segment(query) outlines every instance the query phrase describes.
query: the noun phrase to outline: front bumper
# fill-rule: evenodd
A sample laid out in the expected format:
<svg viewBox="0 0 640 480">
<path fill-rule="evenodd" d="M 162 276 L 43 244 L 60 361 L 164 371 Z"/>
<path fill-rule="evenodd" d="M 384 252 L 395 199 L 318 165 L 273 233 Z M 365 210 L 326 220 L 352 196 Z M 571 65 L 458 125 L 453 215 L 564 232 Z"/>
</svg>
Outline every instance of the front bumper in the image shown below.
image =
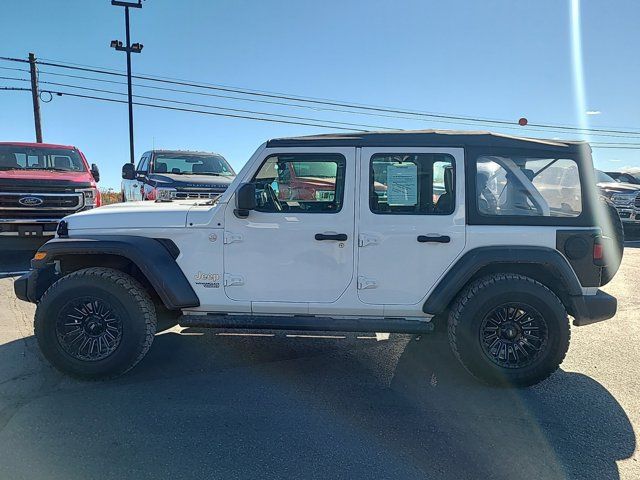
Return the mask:
<svg viewBox="0 0 640 480">
<path fill-rule="evenodd" d="M 61 218 L 34 218 L 10 219 L 0 218 L 0 236 L 20 236 L 29 237 L 50 236 L 55 235 L 57 225 Z"/>
<path fill-rule="evenodd" d="M 621 219 L 623 223 L 627 223 L 640 224 L 640 209 L 635 208 L 631 206 L 615 206 Z"/>
<path fill-rule="evenodd" d="M 616 314 L 617 306 L 617 299 L 614 297 L 600 290 L 594 295 L 586 295 L 571 297 L 572 303 L 572 314 L 574 318 L 573 324 L 576 326 L 582 326 L 592 324 L 612 318 Z"/>
<path fill-rule="evenodd" d="M 48 265 L 42 268 L 37 268 L 29 271 L 18 278 L 14 281 L 14 292 L 17 298 L 26 302 L 35 303 L 40 299 L 44 292 L 56 279 L 55 265 Z"/>
</svg>

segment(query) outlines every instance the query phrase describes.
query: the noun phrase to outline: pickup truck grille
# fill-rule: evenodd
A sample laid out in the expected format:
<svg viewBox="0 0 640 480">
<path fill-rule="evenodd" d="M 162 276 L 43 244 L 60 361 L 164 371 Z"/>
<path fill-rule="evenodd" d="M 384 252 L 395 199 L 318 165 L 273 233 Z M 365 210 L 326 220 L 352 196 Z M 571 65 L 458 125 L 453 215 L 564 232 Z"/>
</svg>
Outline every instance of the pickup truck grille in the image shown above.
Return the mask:
<svg viewBox="0 0 640 480">
<path fill-rule="evenodd" d="M 217 192 L 209 190 L 200 190 L 182 189 L 173 193 L 172 197 L 176 199 L 207 199 L 216 198 L 222 194 L 222 191 Z"/>
<path fill-rule="evenodd" d="M 4 218 L 21 218 L 28 217 L 33 218 L 37 217 L 58 218 L 71 214 L 79 210 L 83 205 L 82 193 L 72 192 L 44 192 L 32 193 L 5 191 L 0 191 L 0 215 Z"/>
</svg>

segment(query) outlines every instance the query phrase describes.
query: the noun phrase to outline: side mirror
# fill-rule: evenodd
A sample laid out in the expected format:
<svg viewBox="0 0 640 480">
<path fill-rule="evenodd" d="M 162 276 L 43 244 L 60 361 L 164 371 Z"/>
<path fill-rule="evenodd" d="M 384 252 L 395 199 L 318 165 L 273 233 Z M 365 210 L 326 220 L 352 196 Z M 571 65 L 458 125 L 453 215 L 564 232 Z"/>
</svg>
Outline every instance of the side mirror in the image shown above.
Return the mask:
<svg viewBox="0 0 640 480">
<path fill-rule="evenodd" d="M 91 173 L 95 181 L 98 182 L 100 181 L 100 173 L 98 167 L 94 162 L 92 165 L 91 163 Z"/>
<path fill-rule="evenodd" d="M 239 218 L 246 218 L 249 214 L 250 211 L 255 209 L 257 205 L 256 200 L 256 186 L 252 183 L 242 183 L 236 192 L 236 208 L 233 213 Z"/>
<path fill-rule="evenodd" d="M 136 177 L 134 164 L 129 163 L 127 163 L 123 165 L 122 170 L 122 178 L 128 180 L 135 180 Z"/>
</svg>

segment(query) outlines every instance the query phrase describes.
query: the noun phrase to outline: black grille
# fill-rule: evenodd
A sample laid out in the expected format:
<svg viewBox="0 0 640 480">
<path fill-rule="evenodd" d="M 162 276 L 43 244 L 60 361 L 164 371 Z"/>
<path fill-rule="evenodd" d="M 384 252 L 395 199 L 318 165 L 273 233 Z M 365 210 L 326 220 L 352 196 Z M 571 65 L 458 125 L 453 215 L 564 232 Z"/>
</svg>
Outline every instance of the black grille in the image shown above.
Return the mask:
<svg viewBox="0 0 640 480">
<path fill-rule="evenodd" d="M 204 190 L 186 189 L 181 189 L 172 194 L 173 198 L 180 199 L 204 199 L 215 198 L 221 195 L 223 191 Z"/>
<path fill-rule="evenodd" d="M 36 218 L 61 218 L 76 212 L 82 207 L 82 194 L 74 192 L 47 192 L 30 193 L 7 191 L 3 189 L 0 193 L 0 216 L 7 219 Z"/>
<path fill-rule="evenodd" d="M 639 192 L 636 196 L 635 202 L 635 206 L 636 208 L 640 208 L 640 194 Z"/>
</svg>

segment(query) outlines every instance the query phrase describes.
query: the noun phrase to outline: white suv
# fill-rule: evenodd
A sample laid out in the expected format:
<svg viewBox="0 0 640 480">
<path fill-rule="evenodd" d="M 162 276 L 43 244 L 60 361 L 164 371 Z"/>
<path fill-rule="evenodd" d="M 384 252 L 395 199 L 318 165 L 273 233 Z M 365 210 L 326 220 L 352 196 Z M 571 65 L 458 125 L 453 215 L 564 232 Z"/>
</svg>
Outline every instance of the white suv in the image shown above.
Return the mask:
<svg viewBox="0 0 640 480">
<path fill-rule="evenodd" d="M 569 314 L 577 326 L 613 317 L 617 300 L 598 289 L 615 271 L 620 263 L 600 225 L 600 210 L 589 146 L 585 143 L 518 138 L 479 132 L 405 131 L 274 139 L 261 145 L 223 195 L 214 200 L 157 202 L 134 206 L 116 205 L 68 216 L 60 225 L 57 237 L 41 247 L 33 261 L 33 270 L 14 283 L 18 298 L 37 303 L 35 332 L 44 355 L 61 371 L 83 378 L 110 377 L 124 373 L 144 357 L 156 332 L 157 318 L 171 312 L 179 325 L 204 327 L 421 333 L 432 330 L 434 319 L 447 317 L 451 348 L 467 370 L 484 381 L 522 386 L 537 383 L 557 369 L 569 346 Z M 568 170 L 566 175 L 544 175 L 551 166 Z M 552 184 L 559 177 L 564 185 Z"/>
</svg>

